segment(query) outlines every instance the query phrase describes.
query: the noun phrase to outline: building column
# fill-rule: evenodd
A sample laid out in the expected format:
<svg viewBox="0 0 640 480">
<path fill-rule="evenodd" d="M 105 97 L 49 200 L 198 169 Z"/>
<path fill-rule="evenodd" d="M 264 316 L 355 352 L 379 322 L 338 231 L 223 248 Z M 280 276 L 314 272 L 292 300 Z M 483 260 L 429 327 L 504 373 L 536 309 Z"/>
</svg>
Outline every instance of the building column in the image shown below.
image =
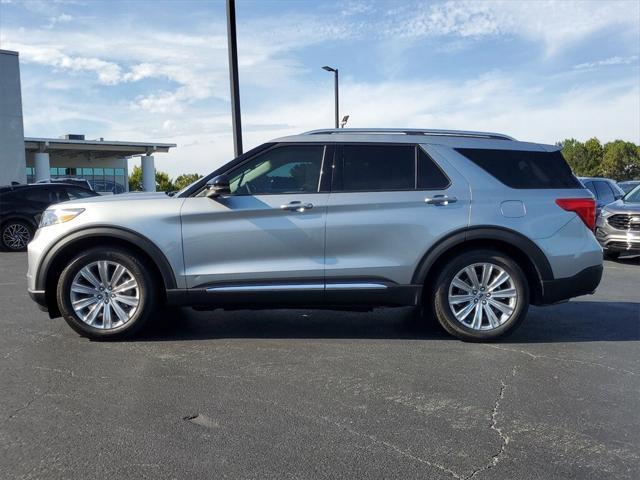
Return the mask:
<svg viewBox="0 0 640 480">
<path fill-rule="evenodd" d="M 50 170 L 50 160 L 48 152 L 35 152 L 34 157 L 35 177 L 35 181 L 47 179 L 51 177 Z"/>
<path fill-rule="evenodd" d="M 141 157 L 142 179 L 142 187 L 144 191 L 149 192 L 155 192 L 156 190 L 155 176 L 154 157 L 151 155 L 145 155 Z"/>
</svg>

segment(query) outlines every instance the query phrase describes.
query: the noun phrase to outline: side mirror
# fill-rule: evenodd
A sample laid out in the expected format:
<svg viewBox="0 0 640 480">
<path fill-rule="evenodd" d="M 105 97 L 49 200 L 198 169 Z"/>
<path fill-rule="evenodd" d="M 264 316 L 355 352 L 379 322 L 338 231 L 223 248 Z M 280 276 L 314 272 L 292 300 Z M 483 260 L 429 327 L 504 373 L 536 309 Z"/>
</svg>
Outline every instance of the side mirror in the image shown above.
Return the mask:
<svg viewBox="0 0 640 480">
<path fill-rule="evenodd" d="M 230 184 L 228 176 L 224 175 L 219 175 L 210 180 L 206 184 L 206 196 L 210 198 L 215 198 L 222 195 L 228 195 L 231 193 L 230 188 Z"/>
</svg>

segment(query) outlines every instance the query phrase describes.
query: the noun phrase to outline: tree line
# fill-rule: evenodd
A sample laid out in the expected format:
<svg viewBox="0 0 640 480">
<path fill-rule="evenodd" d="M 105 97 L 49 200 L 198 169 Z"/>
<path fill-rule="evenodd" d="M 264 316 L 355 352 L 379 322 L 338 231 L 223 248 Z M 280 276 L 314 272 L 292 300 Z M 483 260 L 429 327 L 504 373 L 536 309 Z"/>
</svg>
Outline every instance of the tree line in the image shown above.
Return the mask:
<svg viewBox="0 0 640 480">
<path fill-rule="evenodd" d="M 199 179 L 203 176 L 196 173 L 190 173 L 182 174 L 173 179 L 165 172 L 156 170 L 155 175 L 156 191 L 163 191 L 167 192 L 179 190 Z M 129 176 L 129 191 L 139 191 L 143 190 L 142 183 L 142 170 L 140 166 L 136 165 Z"/>
<path fill-rule="evenodd" d="M 620 181 L 640 178 L 640 146 L 633 143 L 621 140 L 617 140 L 603 144 L 595 137 L 583 142 L 571 138 L 556 143 L 561 149 L 563 155 L 576 176 L 596 176 L 605 177 Z M 196 173 L 188 173 L 180 175 L 173 180 L 167 173 L 157 170 L 155 175 L 157 191 L 171 191 L 180 190 L 203 176 Z M 140 166 L 135 166 L 129 177 L 129 191 L 142 191 L 142 170 Z"/>
<path fill-rule="evenodd" d="M 640 146 L 628 141 L 617 140 L 603 144 L 596 138 L 591 138 L 584 143 L 572 138 L 557 143 L 562 149 L 562 154 L 576 176 L 596 176 L 609 178 L 619 181 L 636 179 L 640 178 Z"/>
</svg>

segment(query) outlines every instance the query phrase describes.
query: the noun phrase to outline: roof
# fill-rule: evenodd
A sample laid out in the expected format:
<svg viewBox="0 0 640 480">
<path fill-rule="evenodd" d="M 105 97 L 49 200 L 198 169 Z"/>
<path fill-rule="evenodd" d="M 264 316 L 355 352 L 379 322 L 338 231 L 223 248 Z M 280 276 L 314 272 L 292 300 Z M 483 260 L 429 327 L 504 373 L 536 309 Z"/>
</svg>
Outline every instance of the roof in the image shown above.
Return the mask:
<svg viewBox="0 0 640 480">
<path fill-rule="evenodd" d="M 348 128 L 343 129 L 331 129 L 317 130 L 275 139 L 271 142 L 298 143 L 350 143 L 425 144 L 442 145 L 454 148 L 476 148 L 510 150 L 545 151 L 549 152 L 558 150 L 559 146 L 519 141 L 507 135 L 498 133 L 474 131 L 429 129 L 387 128 Z"/>
<path fill-rule="evenodd" d="M 101 140 L 76 140 L 52 138 L 24 137 L 26 151 L 58 151 L 62 153 L 66 152 L 70 153 L 91 152 L 95 158 L 106 157 L 115 155 L 128 156 L 149 154 L 155 152 L 160 152 L 164 153 L 168 152 L 170 148 L 175 148 L 176 144 L 170 143 L 148 142 L 136 142 Z"/>
</svg>

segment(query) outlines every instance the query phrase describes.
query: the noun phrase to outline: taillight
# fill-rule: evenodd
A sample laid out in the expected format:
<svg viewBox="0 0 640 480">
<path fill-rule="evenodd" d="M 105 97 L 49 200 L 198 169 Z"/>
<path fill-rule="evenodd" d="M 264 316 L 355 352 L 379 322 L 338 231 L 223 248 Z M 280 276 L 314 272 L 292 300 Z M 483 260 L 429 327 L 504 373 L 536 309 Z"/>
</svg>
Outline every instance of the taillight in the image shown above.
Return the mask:
<svg viewBox="0 0 640 480">
<path fill-rule="evenodd" d="M 564 199 L 556 199 L 556 204 L 565 210 L 575 212 L 590 230 L 594 231 L 595 225 L 595 217 L 596 207 L 595 200 L 591 198 L 568 198 Z"/>
</svg>

